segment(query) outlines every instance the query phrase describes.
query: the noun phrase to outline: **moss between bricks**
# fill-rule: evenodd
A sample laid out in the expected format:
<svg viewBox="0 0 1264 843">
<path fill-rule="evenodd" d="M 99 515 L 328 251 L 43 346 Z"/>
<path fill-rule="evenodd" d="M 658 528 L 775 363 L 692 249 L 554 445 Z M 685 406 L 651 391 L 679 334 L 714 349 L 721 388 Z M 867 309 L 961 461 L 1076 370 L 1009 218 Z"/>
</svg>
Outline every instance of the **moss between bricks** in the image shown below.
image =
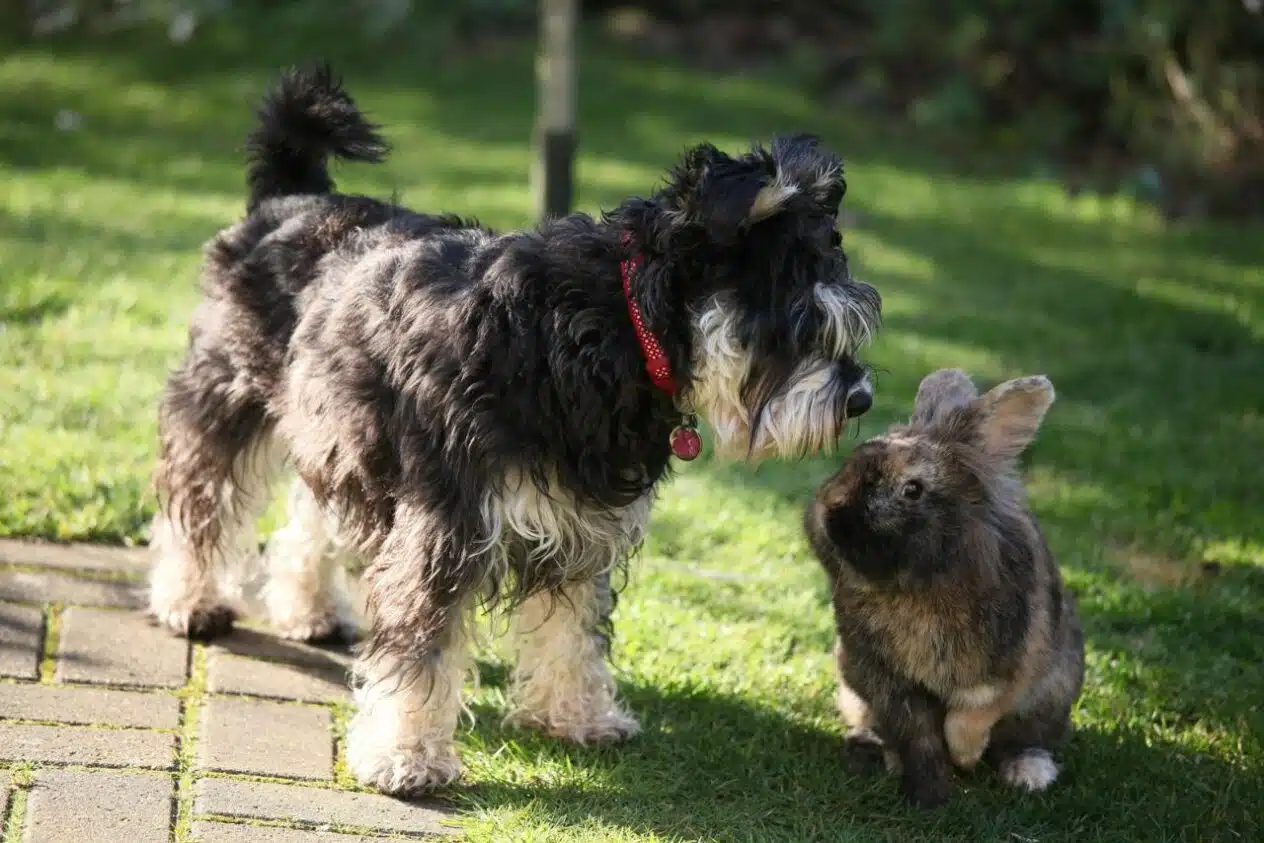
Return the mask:
<svg viewBox="0 0 1264 843">
<path fill-rule="evenodd" d="M 328 831 L 342 834 L 404 840 L 433 840 L 435 835 L 424 833 L 413 833 L 385 830 L 369 826 L 351 826 L 335 823 L 314 823 L 284 819 L 271 819 L 253 818 L 225 815 L 207 814 L 198 817 L 199 821 L 204 821 L 263 828 L 281 828 L 297 830 Z"/>
<path fill-rule="evenodd" d="M 26 810 L 29 788 L 14 788 L 10 795 L 10 804 L 7 822 L 5 826 L 3 839 L 4 843 L 19 843 Z"/>
<path fill-rule="evenodd" d="M 91 722 L 84 723 L 61 720 L 49 720 L 34 718 L 22 718 L 0 717 L 1 722 L 20 725 L 54 727 L 66 729 L 78 729 L 112 731 L 134 731 L 164 734 L 178 733 L 178 729 L 138 726 L 130 726 Z"/>
<path fill-rule="evenodd" d="M 51 684 L 55 678 L 56 656 L 60 638 L 62 618 L 65 607 L 61 604 L 50 604 L 45 613 L 45 623 L 42 654 L 39 669 L 39 681 L 44 684 Z"/>
<path fill-rule="evenodd" d="M 179 736 L 177 746 L 177 776 L 175 814 L 172 835 L 173 843 L 184 843 L 192 840 L 191 832 L 195 794 L 193 769 L 195 760 L 199 725 L 206 694 L 207 652 L 204 645 L 194 644 L 190 650 L 189 679 L 181 690 L 182 704 Z"/>
<path fill-rule="evenodd" d="M 352 773 L 347 762 L 347 731 L 350 721 L 354 714 L 354 706 L 348 703 L 335 703 L 330 706 L 334 748 L 334 764 L 333 773 L 335 782 L 340 789 L 363 792 L 370 792 L 368 788 L 361 786 Z"/>
<path fill-rule="evenodd" d="M 23 763 L 12 767 L 8 770 L 12 787 L 9 797 L 8 813 L 4 826 L 1 830 L 3 843 L 19 843 L 25 817 L 28 794 L 33 782 L 32 768 L 29 764 Z M 0 817 L 5 816 L 3 810 L 5 806 L 0 805 Z"/>
<path fill-rule="evenodd" d="M 373 793 L 374 791 L 357 788 L 345 788 L 332 781 L 281 777 L 246 773 L 231 772 L 219 770 L 199 770 L 198 779 L 223 779 L 241 782 L 264 784 L 271 784 L 302 787 L 311 790 L 322 791 L 326 790 L 347 791 L 361 790 L 361 792 Z"/>
</svg>

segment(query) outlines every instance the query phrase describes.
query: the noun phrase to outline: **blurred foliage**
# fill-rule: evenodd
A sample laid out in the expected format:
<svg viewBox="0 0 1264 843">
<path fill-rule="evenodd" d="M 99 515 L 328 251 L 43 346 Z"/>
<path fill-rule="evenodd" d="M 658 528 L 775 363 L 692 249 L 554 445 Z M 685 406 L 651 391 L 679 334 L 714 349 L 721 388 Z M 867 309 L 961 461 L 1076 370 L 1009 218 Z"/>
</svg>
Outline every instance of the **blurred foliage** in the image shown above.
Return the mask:
<svg viewBox="0 0 1264 843">
<path fill-rule="evenodd" d="M 193 36 L 201 20 L 223 13 L 250 14 L 252 10 L 275 12 L 278 7 L 288 7 L 298 17 L 327 17 L 340 14 L 359 23 L 365 36 L 380 36 L 405 25 L 422 24 L 437 37 L 459 34 L 461 30 L 517 27 L 534 21 L 536 0 L 461 0 L 452 3 L 441 0 L 0 0 L 0 20 L 29 37 L 67 30 L 102 31 L 157 21 L 168 25 L 172 40 L 183 41 Z"/>
<path fill-rule="evenodd" d="M 897 117 L 930 139 L 987 145 L 1069 170 L 1075 178 L 1156 201 L 1174 215 L 1240 216 L 1264 213 L 1264 0 L 779 0 L 581 0 L 586 16 L 621 20 L 620 33 L 717 67 L 775 60 L 811 82 L 822 94 Z M 372 38 L 406 30 L 417 48 L 471 34 L 532 32 L 538 0 L 136 0 L 0 0 L 0 25 L 36 35 L 67 28 L 106 28 L 159 19 L 177 42 L 193 37 L 200 19 L 229 10 L 248 13 L 252 6 L 292 9 L 297 20 L 321 13 L 342 15 Z"/>
<path fill-rule="evenodd" d="M 761 0 L 648 0 L 637 7 L 657 20 L 697 28 L 699 41 L 734 33 L 730 40 L 749 51 L 760 40 L 790 45 L 784 52 L 831 92 L 851 101 L 898 114 L 920 130 L 967 139 L 982 136 L 1027 152 L 1060 160 L 1082 171 L 1110 173 L 1118 185 L 1163 203 L 1171 212 L 1235 215 L 1264 213 L 1264 17 L 1260 0 L 787 0 L 773 5 Z M 584 0 L 589 12 L 612 12 L 625 6 L 626 0 Z"/>
</svg>

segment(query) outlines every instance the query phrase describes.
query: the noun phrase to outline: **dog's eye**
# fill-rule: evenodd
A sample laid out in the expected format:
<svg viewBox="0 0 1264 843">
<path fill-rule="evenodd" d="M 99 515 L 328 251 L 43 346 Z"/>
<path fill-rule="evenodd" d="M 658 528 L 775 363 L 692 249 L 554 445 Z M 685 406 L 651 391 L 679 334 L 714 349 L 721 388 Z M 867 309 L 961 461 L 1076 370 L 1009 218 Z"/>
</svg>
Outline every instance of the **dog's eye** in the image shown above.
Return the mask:
<svg viewBox="0 0 1264 843">
<path fill-rule="evenodd" d="M 900 491 L 901 497 L 907 500 L 917 500 L 924 494 L 924 486 L 919 480 L 908 480 L 903 485 Z"/>
</svg>

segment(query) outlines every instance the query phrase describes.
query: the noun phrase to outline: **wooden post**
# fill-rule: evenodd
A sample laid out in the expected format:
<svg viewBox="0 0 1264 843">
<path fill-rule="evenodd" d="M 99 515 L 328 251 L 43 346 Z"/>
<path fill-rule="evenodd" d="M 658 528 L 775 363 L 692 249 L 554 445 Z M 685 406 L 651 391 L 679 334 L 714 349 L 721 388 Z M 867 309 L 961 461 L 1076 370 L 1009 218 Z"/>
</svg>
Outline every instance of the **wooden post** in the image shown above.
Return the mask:
<svg viewBox="0 0 1264 843">
<path fill-rule="evenodd" d="M 576 104 L 575 32 L 578 13 L 578 0 L 540 0 L 540 41 L 537 59 L 537 114 L 534 141 L 536 152 L 532 176 L 533 202 L 537 221 L 570 213 L 573 194 L 573 174 L 576 145 L 575 116 Z"/>
</svg>

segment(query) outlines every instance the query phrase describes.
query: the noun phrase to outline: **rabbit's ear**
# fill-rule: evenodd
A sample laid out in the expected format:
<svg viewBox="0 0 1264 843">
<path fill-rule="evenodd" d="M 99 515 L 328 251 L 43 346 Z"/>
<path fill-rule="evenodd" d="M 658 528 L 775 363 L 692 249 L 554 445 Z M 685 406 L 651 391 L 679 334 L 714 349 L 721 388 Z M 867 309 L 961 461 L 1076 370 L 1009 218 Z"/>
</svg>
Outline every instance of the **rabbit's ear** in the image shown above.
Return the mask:
<svg viewBox="0 0 1264 843">
<path fill-rule="evenodd" d="M 915 400 L 910 423 L 914 424 L 929 425 L 941 420 L 952 409 L 965 406 L 977 396 L 977 390 L 969 376 L 959 368 L 939 370 L 928 375 L 921 381 Z"/>
<path fill-rule="evenodd" d="M 1031 376 L 1007 381 L 992 389 L 980 399 L 982 414 L 979 422 L 984 451 L 997 458 L 1007 460 L 1017 458 L 1034 438 L 1047 411 L 1054 401 L 1055 393 L 1051 380 L 1044 376 Z"/>
</svg>

